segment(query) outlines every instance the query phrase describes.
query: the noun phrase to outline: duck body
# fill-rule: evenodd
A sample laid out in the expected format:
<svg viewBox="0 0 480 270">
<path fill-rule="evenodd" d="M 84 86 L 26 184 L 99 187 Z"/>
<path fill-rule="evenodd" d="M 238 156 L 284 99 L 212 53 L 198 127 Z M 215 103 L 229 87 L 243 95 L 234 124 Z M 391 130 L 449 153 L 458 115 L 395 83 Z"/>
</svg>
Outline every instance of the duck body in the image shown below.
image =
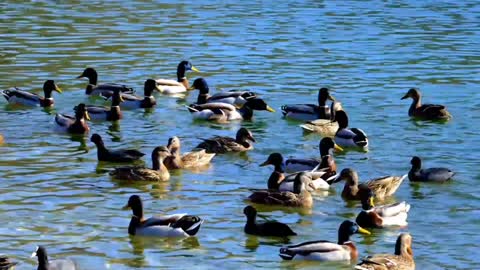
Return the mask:
<svg viewBox="0 0 480 270">
<path fill-rule="evenodd" d="M 151 79 L 147 79 L 144 83 L 144 97 L 140 97 L 135 95 L 127 94 L 121 94 L 122 102 L 120 104 L 122 108 L 130 109 L 145 108 L 150 108 L 154 107 L 157 103 L 153 94 L 154 90 L 159 90 L 158 85 L 155 80 Z"/>
<path fill-rule="evenodd" d="M 421 160 L 419 157 L 414 156 L 411 161 L 412 167 L 408 174 L 409 180 L 413 182 L 431 182 L 442 183 L 451 180 L 455 173 L 447 168 L 434 168 L 422 169 L 422 165 Z"/>
<path fill-rule="evenodd" d="M 285 118 L 303 121 L 309 121 L 317 119 L 330 119 L 330 107 L 326 105 L 327 98 L 333 101 L 335 100 L 329 93 L 329 88 L 320 88 L 318 95 L 318 105 L 312 104 L 305 104 L 283 105 L 282 108 L 282 112 Z"/>
<path fill-rule="evenodd" d="M 171 95 L 175 94 L 184 93 L 188 91 L 190 87 L 189 86 L 189 82 L 186 76 L 186 71 L 192 71 L 199 72 L 199 70 L 194 67 L 189 61 L 181 61 L 177 67 L 177 80 L 165 79 L 156 79 L 158 86 L 158 91 L 164 94 Z"/>
<path fill-rule="evenodd" d="M 38 265 L 37 270 L 77 270 L 79 269 L 74 261 L 70 259 L 63 259 L 49 260 L 48 257 L 45 247 L 41 246 L 38 246 L 34 253 L 33 251 L 32 257 L 38 256 Z"/>
<path fill-rule="evenodd" d="M 145 154 L 135 149 L 122 149 L 110 150 L 106 148 L 102 139 L 100 135 L 94 133 L 91 137 L 91 141 L 94 142 L 97 148 L 97 157 L 99 161 L 114 162 L 132 162 L 138 160 L 145 155 Z"/>
<path fill-rule="evenodd" d="M 227 137 L 223 136 L 216 136 L 208 139 L 204 139 L 196 148 L 201 149 L 205 149 L 206 153 L 211 153 L 222 154 L 230 152 L 243 152 L 248 151 L 253 149 L 253 145 L 252 142 L 256 142 L 252 134 L 247 128 L 242 128 L 237 131 L 236 138 Z"/>
<path fill-rule="evenodd" d="M 191 89 L 195 89 L 199 90 L 199 93 L 196 104 L 215 103 L 224 103 L 232 105 L 237 108 L 241 108 L 246 103 L 248 99 L 256 98 L 257 97 L 255 93 L 247 91 L 236 91 L 232 90 L 211 95 L 209 93 L 209 88 L 206 80 L 202 78 L 197 78 L 194 82 Z"/>
<path fill-rule="evenodd" d="M 287 159 L 285 163 L 287 172 L 309 171 L 319 169 L 324 169 L 329 168 L 334 175 L 336 170 L 336 165 L 335 161 L 333 157 L 333 150 L 342 151 L 344 150 L 339 146 L 329 137 L 326 137 L 321 140 L 319 144 L 320 160 L 314 159 L 297 159 L 299 158 L 292 159 Z"/>
<path fill-rule="evenodd" d="M 122 93 L 127 93 L 134 94 L 134 89 L 121 84 L 113 83 L 98 84 L 98 75 L 97 71 L 93 68 L 88 67 L 83 71 L 81 75 L 76 78 L 89 78 L 89 83 L 86 88 L 86 94 L 93 96 L 102 96 L 107 98 L 111 97 L 116 90 Z"/>
<path fill-rule="evenodd" d="M 111 107 L 110 108 L 102 106 L 87 105 L 86 108 L 88 112 L 91 119 L 99 121 L 115 121 L 119 120 L 123 118 L 122 112 L 120 108 L 120 104 L 123 100 L 121 95 L 118 89 L 116 89 L 113 94 L 112 99 Z"/>
<path fill-rule="evenodd" d="M 306 242 L 295 245 L 291 245 L 280 249 L 280 257 L 285 260 L 300 260 L 323 261 L 342 261 L 355 260 L 358 256 L 358 252 L 354 244 L 349 239 L 352 234 L 359 233 L 370 234 L 370 232 L 362 228 L 353 222 L 349 221 L 344 221 L 340 226 L 338 234 L 339 235 L 337 243 L 324 240 Z"/>
<path fill-rule="evenodd" d="M 341 110 L 336 112 L 336 119 L 338 123 L 339 127 L 334 137 L 335 142 L 342 147 L 357 148 L 366 151 L 368 148 L 369 142 L 366 134 L 363 130 L 356 128 L 348 128 L 348 117 L 345 111 Z"/>
<path fill-rule="evenodd" d="M 408 217 L 408 213 L 410 209 L 410 205 L 404 201 L 397 203 L 379 206 L 375 206 L 373 202 L 374 200 L 374 193 L 370 191 L 371 192 L 364 193 L 361 199 L 362 205 L 362 211 L 357 215 L 356 222 L 359 225 L 365 228 L 382 228 L 390 226 L 401 226 L 403 227 L 408 225 L 407 219 Z"/>
<path fill-rule="evenodd" d="M 449 120 L 452 116 L 447 110 L 445 106 L 441 105 L 431 104 L 422 104 L 421 99 L 421 94 L 419 90 L 415 88 L 411 88 L 401 99 L 413 98 L 413 100 L 408 112 L 408 116 L 423 120 Z"/>
<path fill-rule="evenodd" d="M 22 90 L 15 87 L 15 88 L 4 90 L 1 93 L 10 104 L 16 104 L 33 107 L 35 106 L 48 107 L 52 107 L 54 104 L 54 100 L 52 96 L 52 92 L 55 91 L 62 94 L 62 90 L 57 86 L 53 80 L 46 80 L 43 86 L 44 97 L 37 94 Z"/>
<path fill-rule="evenodd" d="M 56 114 L 55 118 L 55 122 L 57 129 L 66 132 L 74 134 L 84 134 L 88 133 L 90 129 L 87 124 L 85 120 L 90 120 L 85 104 L 82 103 L 77 106 L 75 110 L 75 117 L 69 115 L 63 114 Z"/>
<path fill-rule="evenodd" d="M 152 160 L 153 168 L 137 167 L 132 166 L 128 167 L 119 167 L 115 169 L 109 173 L 113 178 L 121 180 L 136 181 L 168 181 L 170 177 L 170 174 L 167 168 L 163 164 L 163 160 L 171 154 L 166 147 L 158 147 L 153 150 L 152 155 Z"/>
<path fill-rule="evenodd" d="M 246 215 L 247 219 L 246 225 L 244 227 L 244 232 L 248 234 L 254 235 L 265 236 L 272 236 L 285 237 L 297 235 L 289 226 L 283 223 L 275 221 L 269 221 L 261 223 L 256 223 L 256 218 L 257 212 L 255 208 L 251 206 L 246 206 L 244 209 L 244 214 Z"/>
<path fill-rule="evenodd" d="M 304 132 L 311 132 L 320 134 L 323 137 L 329 137 L 334 138 L 335 135 L 339 127 L 338 123 L 336 119 L 336 112 L 344 109 L 343 108 L 340 102 L 335 101 L 331 103 L 330 112 L 330 119 L 320 119 L 310 120 L 300 125 Z"/>
<path fill-rule="evenodd" d="M 215 155 L 215 153 L 208 153 L 203 149 L 196 151 L 192 151 L 181 155 L 180 146 L 181 148 L 180 139 L 175 136 L 170 138 L 167 146 L 171 154 L 164 161 L 164 165 L 170 170 L 176 169 L 191 168 L 200 167 L 208 165 Z"/>
<path fill-rule="evenodd" d="M 10 270 L 14 269 L 14 266 L 18 264 L 18 263 L 11 260 L 7 256 L 1 255 L 0 256 L 0 270 Z"/>
<path fill-rule="evenodd" d="M 238 120 L 248 120 L 252 119 L 253 115 L 253 110 L 265 110 L 271 112 L 276 112 L 272 108 L 265 103 L 262 99 L 257 98 L 253 98 L 248 100 L 242 108 L 238 109 L 234 106 L 226 103 L 215 103 L 197 104 L 193 104 L 189 106 L 189 111 L 191 112 L 194 119 L 208 120 L 209 121 L 226 122 Z"/>
</svg>

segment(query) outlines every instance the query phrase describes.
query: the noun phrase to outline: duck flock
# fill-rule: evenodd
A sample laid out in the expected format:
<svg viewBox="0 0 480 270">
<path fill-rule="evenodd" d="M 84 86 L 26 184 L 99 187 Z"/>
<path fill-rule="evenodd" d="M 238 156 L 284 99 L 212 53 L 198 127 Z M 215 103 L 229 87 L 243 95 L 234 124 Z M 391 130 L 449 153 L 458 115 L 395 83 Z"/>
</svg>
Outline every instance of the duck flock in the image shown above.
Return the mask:
<svg viewBox="0 0 480 270">
<path fill-rule="evenodd" d="M 297 235 L 287 224 L 271 220 L 257 222 L 256 204 L 276 205 L 287 208 L 311 208 L 314 202 L 312 195 L 316 190 L 327 190 L 344 179 L 345 183 L 341 195 L 343 199 L 361 201 L 361 207 L 356 220 L 345 220 L 338 225 L 338 238 L 331 241 L 317 239 L 280 248 L 279 255 L 284 260 L 354 261 L 360 256 L 350 237 L 357 233 L 370 234 L 369 228 L 406 227 L 410 205 L 405 201 L 392 204 L 381 204 L 384 200 L 395 193 L 407 177 L 410 181 L 419 182 L 442 183 L 450 180 L 455 173 L 446 168 L 422 168 L 422 160 L 415 155 L 411 160 L 411 170 L 404 176 L 386 176 L 360 183 L 357 171 L 351 168 L 337 169 L 333 154 L 346 148 L 361 151 L 368 151 L 369 139 L 364 130 L 349 127 L 349 118 L 341 103 L 332 96 L 328 88 L 321 88 L 318 93 L 318 104 L 291 104 L 280 107 L 284 118 L 299 121 L 300 127 L 306 132 L 318 133 L 322 138 L 319 143 L 320 158 L 316 159 L 285 159 L 281 153 L 271 153 L 260 166 L 273 166 L 273 171 L 267 181 L 265 189 L 250 190 L 251 194 L 244 194 L 248 204 L 243 211 L 246 217 L 244 233 L 261 236 L 287 237 Z M 57 131 L 86 136 L 97 121 L 118 121 L 124 117 L 121 111 L 156 107 L 155 93 L 175 96 L 198 90 L 197 102 L 188 106 L 180 113 L 190 113 L 194 119 L 224 123 L 233 121 L 252 120 L 254 111 L 276 112 L 264 100 L 251 91 L 227 91 L 210 95 L 207 80 L 201 78 L 195 79 L 191 86 L 186 76 L 189 71 L 200 72 L 188 61 L 183 61 L 177 66 L 177 80 L 157 79 L 147 79 L 144 84 L 144 93 L 141 97 L 131 87 L 114 83 L 99 84 L 96 69 L 86 68 L 78 78 L 88 78 L 85 94 L 94 97 L 101 98 L 110 103 L 109 107 L 91 105 L 82 103 L 75 106 L 72 115 L 56 114 L 54 121 Z M 216 155 L 237 153 L 254 150 L 254 134 L 242 126 L 234 137 L 213 136 L 203 140 L 191 152 L 181 153 L 181 140 L 177 137 L 170 138 L 167 145 L 154 148 L 151 154 L 152 168 L 133 165 L 115 167 L 108 175 L 119 181 L 143 181 L 148 182 L 169 181 L 170 171 L 208 166 Z M 127 234 L 157 237 L 193 237 L 200 233 L 204 218 L 194 215 L 184 214 L 150 217 L 145 217 L 141 195 L 131 195 L 124 208 L 133 211 Z M 362 257 L 355 269 L 415 269 L 412 247 L 412 235 L 402 232 L 398 237 L 393 254 L 376 254 Z M 63 93 L 53 80 L 46 80 L 43 86 L 44 96 L 14 88 L 0 92 L 9 103 L 31 106 L 52 107 L 55 103 L 51 92 Z M 422 104 L 420 91 L 412 87 L 401 99 L 413 99 L 407 115 L 416 119 L 437 122 L 448 121 L 452 117 L 444 105 Z M 98 134 L 94 132 L 89 139 L 97 146 L 98 161 L 121 163 L 133 163 L 143 158 L 145 154 L 135 149 L 109 149 Z M 63 270 L 78 269 L 76 263 L 69 259 L 48 260 L 46 248 L 40 245 L 32 256 L 38 256 L 38 269 L 59 269 Z M 10 269 L 17 263 L 3 255 L 0 259 L 0 269 Z M 0 144 L 5 139 L 0 134 Z"/>
</svg>

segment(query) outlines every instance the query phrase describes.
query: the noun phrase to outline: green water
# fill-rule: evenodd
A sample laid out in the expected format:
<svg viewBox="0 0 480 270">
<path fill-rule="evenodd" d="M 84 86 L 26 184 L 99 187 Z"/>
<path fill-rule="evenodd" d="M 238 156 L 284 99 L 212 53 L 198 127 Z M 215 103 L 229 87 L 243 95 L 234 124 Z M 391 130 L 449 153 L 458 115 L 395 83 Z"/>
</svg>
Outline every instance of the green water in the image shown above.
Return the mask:
<svg viewBox="0 0 480 270">
<path fill-rule="evenodd" d="M 45 79 L 54 79 L 65 92 L 60 95 L 53 93 L 57 104 L 52 111 L 13 108 L 2 101 L 0 109 L 1 132 L 7 143 L 0 147 L 0 251 L 22 263 L 16 269 L 32 269 L 37 261 L 28 257 L 38 244 L 46 245 L 51 257 L 73 257 L 85 269 L 168 269 L 297 268 L 350 269 L 348 264 L 282 262 L 277 251 L 285 243 L 277 239 L 247 236 L 243 233 L 244 217 L 242 211 L 250 188 L 264 188 L 271 169 L 257 166 L 272 152 L 279 151 L 287 156 L 314 157 L 318 155 L 318 135 L 304 135 L 296 123 L 283 120 L 279 111 L 281 104 L 314 102 L 319 86 L 328 86 L 350 114 L 352 127 L 362 128 L 370 137 L 369 153 L 350 152 L 335 156 L 339 168 L 354 167 L 363 180 L 388 174 L 399 175 L 408 173 L 411 155 L 423 156 L 425 166 L 447 166 L 458 173 L 453 183 L 442 185 L 411 185 L 406 181 L 393 199 L 411 202 L 408 229 L 375 230 L 371 236 L 353 236 L 361 256 L 373 253 L 392 252 L 399 231 L 409 231 L 414 239 L 413 248 L 418 269 L 474 269 L 478 267 L 480 238 L 478 234 L 480 208 L 478 162 L 480 150 L 478 124 L 480 109 L 478 89 L 480 66 L 480 4 L 476 1 L 314 1 L 283 2 L 258 1 L 198 1 L 151 3 L 146 1 L 116 2 L 91 1 L 73 4 L 36 1 L 20 4 L 10 0 L 0 4 L 0 88 L 18 87 L 39 92 Z M 227 89 L 250 89 L 262 96 L 278 113 L 259 112 L 251 122 L 224 125 L 194 122 L 184 106 L 196 100 L 197 91 L 185 99 L 157 96 L 158 105 L 153 112 L 126 111 L 120 124 L 90 123 L 92 132 L 99 133 L 110 147 L 136 147 L 149 154 L 155 146 L 166 144 L 171 135 L 181 136 L 184 150 L 192 149 L 202 138 L 214 135 L 233 135 L 241 125 L 251 129 L 258 142 L 254 150 L 245 155 L 216 156 L 210 169 L 197 173 L 186 171 L 175 173 L 168 183 L 135 185 L 111 181 L 106 172 L 114 166 L 97 163 L 95 146 L 87 139 L 79 141 L 53 131 L 55 112 L 71 113 L 73 106 L 81 102 L 91 102 L 83 92 L 87 81 L 74 79 L 89 65 L 99 71 L 99 82 L 119 81 L 141 90 L 146 78 L 175 78 L 177 63 L 187 58 L 203 72 L 188 77 L 206 77 L 212 92 Z M 341 185 L 336 185 L 329 194 L 316 193 L 312 211 L 268 211 L 270 217 L 290 224 L 299 235 L 291 238 L 290 243 L 321 239 L 335 240 L 341 220 L 354 218 L 359 210 L 358 205 L 348 206 L 340 197 Z M 131 213 L 120 210 L 131 194 L 139 194 L 144 198 L 146 215 L 187 212 L 201 216 L 206 220 L 197 237 L 185 240 L 145 239 L 129 238 L 127 228 Z M 454 117 L 448 124 L 413 122 L 406 116 L 410 103 L 399 99 L 413 85 L 422 89 L 425 102 L 446 104 Z"/>
</svg>

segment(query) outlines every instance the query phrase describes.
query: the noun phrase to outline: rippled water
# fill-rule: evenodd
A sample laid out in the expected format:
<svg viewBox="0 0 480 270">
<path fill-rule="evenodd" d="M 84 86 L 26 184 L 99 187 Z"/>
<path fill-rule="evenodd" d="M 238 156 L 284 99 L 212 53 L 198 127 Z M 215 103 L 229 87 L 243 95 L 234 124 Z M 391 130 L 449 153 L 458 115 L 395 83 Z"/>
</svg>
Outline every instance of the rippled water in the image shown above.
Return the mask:
<svg viewBox="0 0 480 270">
<path fill-rule="evenodd" d="M 480 4 L 476 1 L 301 1 L 295 3 L 263 1 L 200 1 L 150 2 L 145 1 L 117 2 L 92 1 L 74 4 L 34 1 L 24 4 L 8 1 L 0 4 L 0 88 L 17 87 L 39 91 L 45 79 L 53 79 L 65 90 L 62 95 L 54 95 L 57 104 L 53 110 L 23 109 L 2 105 L 0 109 L 1 133 L 6 137 L 6 145 L 0 147 L 0 219 L 0 250 L 22 263 L 16 269 L 31 269 L 37 262 L 27 257 L 38 244 L 46 245 L 52 257 L 73 257 L 84 269 L 251 268 L 319 268 L 319 263 L 282 262 L 278 255 L 279 239 L 250 237 L 243 233 L 244 217 L 242 211 L 249 188 L 264 188 L 271 169 L 257 167 L 273 150 L 295 157 L 316 157 L 319 137 L 315 135 L 304 136 L 297 123 L 283 120 L 280 113 L 257 112 L 254 121 L 241 124 L 253 130 L 258 142 L 255 150 L 245 155 L 218 156 L 208 170 L 197 173 L 186 171 L 176 173 L 168 183 L 133 185 L 112 181 L 106 173 L 113 165 L 97 164 L 95 147 L 87 139 L 81 141 L 53 132 L 54 112 L 72 112 L 72 107 L 81 102 L 92 102 L 83 95 L 86 81 L 73 79 L 88 65 L 98 69 L 100 82 L 119 81 L 141 90 L 146 78 L 174 78 L 179 60 L 190 59 L 202 72 L 188 77 L 206 77 L 213 91 L 234 88 L 255 90 L 275 109 L 286 103 L 313 102 L 319 86 L 330 86 L 349 112 L 352 126 L 364 129 L 370 137 L 371 147 L 368 153 L 349 152 L 336 157 L 339 167 L 354 167 L 363 179 L 389 174 L 407 174 L 412 154 L 423 157 L 427 166 L 446 166 L 458 172 L 454 183 L 434 186 L 404 184 L 394 198 L 412 203 L 407 230 L 413 235 L 417 269 L 473 269 L 478 267 L 480 210 L 477 166 L 480 153 L 478 123 L 480 116 L 478 77 L 480 71 L 479 40 Z M 193 122 L 184 105 L 197 100 L 194 91 L 185 100 L 159 96 L 155 112 L 127 111 L 119 124 L 91 123 L 92 131 L 101 134 L 110 147 L 137 147 L 148 154 L 155 146 L 165 144 L 171 135 L 181 136 L 184 151 L 193 148 L 202 138 L 216 134 L 233 136 L 241 123 L 227 125 Z M 340 197 L 341 184 L 328 194 L 315 194 L 315 205 L 311 211 L 288 211 L 262 209 L 274 218 L 290 224 L 300 235 L 291 239 L 291 243 L 320 239 L 336 239 L 338 225 L 343 219 L 356 217 L 359 205 L 347 205 Z M 206 221 L 197 237 L 181 241 L 130 238 L 126 232 L 131 213 L 119 210 L 132 193 L 144 197 L 146 214 L 186 212 L 203 216 Z M 406 116 L 410 103 L 399 99 L 412 86 L 420 87 L 424 94 L 424 101 L 446 104 L 455 118 L 447 124 L 413 122 Z M 353 236 L 362 257 L 369 253 L 392 252 L 398 230 L 377 230 L 370 236 Z M 350 268 L 345 264 L 320 264 L 325 269 Z"/>
</svg>

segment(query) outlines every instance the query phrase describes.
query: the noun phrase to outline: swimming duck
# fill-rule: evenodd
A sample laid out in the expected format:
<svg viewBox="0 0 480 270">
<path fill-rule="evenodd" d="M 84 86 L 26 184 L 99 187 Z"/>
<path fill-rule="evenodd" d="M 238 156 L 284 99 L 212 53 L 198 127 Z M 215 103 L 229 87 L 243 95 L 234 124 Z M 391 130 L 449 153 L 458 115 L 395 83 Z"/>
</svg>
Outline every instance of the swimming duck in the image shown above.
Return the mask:
<svg viewBox="0 0 480 270">
<path fill-rule="evenodd" d="M 411 165 L 412 165 L 411 169 L 408 174 L 409 180 L 413 182 L 444 182 L 452 179 L 454 172 L 446 168 L 434 168 L 422 169 L 422 162 L 420 158 L 415 155 L 411 160 Z"/>
<path fill-rule="evenodd" d="M 87 109 L 86 111 L 86 105 L 82 103 L 76 106 L 75 113 L 75 117 L 69 115 L 61 114 L 56 114 L 55 118 L 55 122 L 57 126 L 57 128 L 63 131 L 76 134 L 83 134 L 88 133 L 90 129 L 85 121 L 90 119 Z"/>
<path fill-rule="evenodd" d="M 122 97 L 124 101 L 121 105 L 124 108 L 134 109 L 137 108 L 151 108 L 155 106 L 156 105 L 156 101 L 153 95 L 153 91 L 155 90 L 159 90 L 158 85 L 156 81 L 152 79 L 147 79 L 144 83 L 144 96 L 143 98 L 141 97 L 129 94 L 122 94 Z"/>
<path fill-rule="evenodd" d="M 161 93 L 168 94 L 174 94 L 183 93 L 189 90 L 189 82 L 186 76 L 186 71 L 190 71 L 201 72 L 196 68 L 188 61 L 181 61 L 177 67 L 177 80 L 163 79 L 157 79 L 158 88 Z"/>
<path fill-rule="evenodd" d="M 358 252 L 353 242 L 350 241 L 350 236 L 356 233 L 360 233 L 369 235 L 370 232 L 351 221 L 345 220 L 341 224 L 338 230 L 338 242 L 336 243 L 324 240 L 316 241 L 311 241 L 285 247 L 280 249 L 280 257 L 285 260 L 303 260 L 326 261 L 342 261 L 355 260 L 358 256 Z"/>
<path fill-rule="evenodd" d="M 223 136 L 215 136 L 211 138 L 207 139 L 203 139 L 203 142 L 197 145 L 196 148 L 203 149 L 208 153 L 223 154 L 229 152 L 241 152 L 248 151 L 253 149 L 253 143 L 251 142 L 256 142 L 252 134 L 248 129 L 244 128 L 240 128 L 236 134 L 236 138 L 234 138 Z"/>
<path fill-rule="evenodd" d="M 169 151 L 165 146 L 161 146 L 154 149 L 151 156 L 152 160 L 152 169 L 147 168 L 143 167 L 120 167 L 115 169 L 109 173 L 114 178 L 122 180 L 141 181 L 165 181 L 169 180 L 170 174 L 167 168 L 163 164 L 163 160 L 170 155 Z"/>
<path fill-rule="evenodd" d="M 31 257 L 38 257 L 38 266 L 37 270 L 75 270 L 79 269 L 74 261 L 70 259 L 65 259 L 49 260 L 48 257 L 46 249 L 42 246 L 38 246 L 34 252 L 33 252 Z"/>
<path fill-rule="evenodd" d="M 328 88 L 323 87 L 319 90 L 318 95 L 318 105 L 312 104 L 306 104 L 284 105 L 282 107 L 282 112 L 285 118 L 293 119 L 297 120 L 306 121 L 318 119 L 330 119 L 330 107 L 326 103 L 327 100 L 336 101 L 330 94 Z"/>
<path fill-rule="evenodd" d="M 329 137 L 333 138 L 339 127 L 338 123 L 336 119 L 336 112 L 344 109 L 343 108 L 340 102 L 332 102 L 330 111 L 331 111 L 330 119 L 319 119 L 308 121 L 299 126 L 306 132 L 312 132 L 320 134 L 323 137 Z"/>
<path fill-rule="evenodd" d="M 246 206 L 243 211 L 246 217 L 247 217 L 247 221 L 244 227 L 244 232 L 248 234 L 254 235 L 265 236 L 271 236 L 286 237 L 290 236 L 297 235 L 288 225 L 280 222 L 274 221 L 269 221 L 262 223 L 256 223 L 257 210 L 252 206 Z"/>
<path fill-rule="evenodd" d="M 0 270 L 13 270 L 15 265 L 19 264 L 16 262 L 11 261 L 8 257 L 4 255 L 0 255 Z"/>
<path fill-rule="evenodd" d="M 248 99 L 256 98 L 256 94 L 252 92 L 246 91 L 229 91 L 213 94 L 215 95 L 209 95 L 209 88 L 206 80 L 202 78 L 197 78 L 190 89 L 198 89 L 199 93 L 196 104 L 214 103 L 218 102 L 219 103 L 225 103 L 233 105 L 238 108 L 241 108 L 246 103 Z"/>
<path fill-rule="evenodd" d="M 374 206 L 374 194 L 371 190 L 368 192 L 361 193 L 361 199 L 362 207 L 363 211 L 358 214 L 356 219 L 356 223 L 363 227 L 368 228 L 382 228 L 388 226 L 407 226 L 408 224 L 407 220 L 408 214 L 409 209 L 410 211 L 410 205 L 404 201 L 397 203 L 379 206 Z"/>
<path fill-rule="evenodd" d="M 311 178 L 305 173 L 302 172 L 297 175 L 294 181 L 293 186 L 293 192 L 287 191 L 259 190 L 255 191 L 249 196 L 249 200 L 254 203 L 274 205 L 279 205 L 293 207 L 304 207 L 308 208 L 312 207 L 313 203 L 312 197 L 310 193 L 307 189 L 307 186 L 312 189 L 314 189 L 313 183 L 311 182 Z"/>
<path fill-rule="evenodd" d="M 122 208 L 125 210 L 132 209 L 133 215 L 128 228 L 128 233 L 131 235 L 152 236 L 161 237 L 184 237 L 195 236 L 198 232 L 204 220 L 197 216 L 184 214 L 176 214 L 156 217 L 152 217 L 145 219 L 143 211 L 143 204 L 139 195 L 131 195 L 127 204 Z"/>
<path fill-rule="evenodd" d="M 361 200 L 362 192 L 370 190 L 374 192 L 376 198 L 381 200 L 389 196 L 393 195 L 407 176 L 408 175 L 398 176 L 387 176 L 378 178 L 359 184 L 359 178 L 357 173 L 355 170 L 348 168 L 342 170 L 339 176 L 335 182 L 343 180 L 347 181 L 342 192 L 342 197 L 348 200 Z"/>
<path fill-rule="evenodd" d="M 409 109 L 408 114 L 410 117 L 414 117 L 418 119 L 425 120 L 449 120 L 452 116 L 447 110 L 445 106 L 441 105 L 431 104 L 422 104 L 421 99 L 421 94 L 419 90 L 415 88 L 411 88 L 401 99 L 405 99 L 409 98 L 409 97 L 413 99 L 412 103 Z"/>
<path fill-rule="evenodd" d="M 106 148 L 103 141 L 101 136 L 96 133 L 92 135 L 90 140 L 96 145 L 97 149 L 97 157 L 99 161 L 116 162 L 132 162 L 140 159 L 140 158 L 146 154 L 134 149 L 124 149 L 110 150 Z"/>
<path fill-rule="evenodd" d="M 21 90 L 17 88 L 5 90 L 1 92 L 8 102 L 12 104 L 19 104 L 27 106 L 33 106 L 50 107 L 54 105 L 54 100 L 52 96 L 52 92 L 55 91 L 62 94 L 62 90 L 55 84 L 54 80 L 46 80 L 43 86 L 44 97 L 37 94 Z"/>
<path fill-rule="evenodd" d="M 112 97 L 111 106 L 110 108 L 102 106 L 88 105 L 86 107 L 90 117 L 92 120 L 115 121 L 122 119 L 123 115 L 120 108 L 120 103 L 124 101 L 120 93 L 119 89 L 114 89 Z"/>
<path fill-rule="evenodd" d="M 212 160 L 216 153 L 208 153 L 203 149 L 196 151 L 188 152 L 181 156 L 181 146 L 180 139 L 175 136 L 170 138 L 169 138 L 167 147 L 171 153 L 168 157 L 164 159 L 164 163 L 166 167 L 170 170 L 177 169 L 198 167 L 205 166 Z"/>
<path fill-rule="evenodd" d="M 403 233 L 398 236 L 395 246 L 395 250 L 394 254 L 378 254 L 370 256 L 365 257 L 354 269 L 361 270 L 415 270 L 415 264 L 413 256 L 412 245 L 412 238 L 410 234 L 406 233 Z"/>
<path fill-rule="evenodd" d="M 344 150 L 334 142 L 332 138 L 325 137 L 320 140 L 319 146 L 320 156 L 320 160 L 314 159 L 296 159 L 298 158 L 287 159 L 285 163 L 287 172 L 294 172 L 311 170 L 318 169 L 330 168 L 330 170 L 334 175 L 336 172 L 336 164 L 333 157 L 333 150 L 336 150 L 340 152 Z"/>
<path fill-rule="evenodd" d="M 252 119 L 253 115 L 253 110 L 265 110 L 271 112 L 275 112 L 275 110 L 268 106 L 265 101 L 259 98 L 252 98 L 247 101 L 242 108 L 238 109 L 234 106 L 229 104 L 223 103 L 219 103 L 193 104 L 188 107 L 189 110 L 192 114 L 195 119 L 212 120 L 210 121 L 226 122 L 236 120 L 248 120 Z"/>
<path fill-rule="evenodd" d="M 359 148 L 366 151 L 369 144 L 367 136 L 363 130 L 356 128 L 348 128 L 348 117 L 345 111 L 341 110 L 337 111 L 335 116 L 338 123 L 339 127 L 334 137 L 335 142 L 339 145 L 343 147 L 348 147 Z"/>
<path fill-rule="evenodd" d="M 98 80 L 98 76 L 97 72 L 94 68 L 88 67 L 82 73 L 82 74 L 77 77 L 77 79 L 82 78 L 89 78 L 89 83 L 86 88 L 86 95 L 99 95 L 107 98 L 113 95 L 113 91 L 116 89 L 123 93 L 130 93 L 130 94 L 134 93 L 133 88 L 124 85 L 113 83 L 109 83 L 97 85 Z"/>
<path fill-rule="evenodd" d="M 279 153 L 273 153 L 269 155 L 267 160 L 259 165 L 261 166 L 274 165 L 274 170 L 267 181 L 269 190 L 283 191 L 287 191 L 294 192 L 294 185 L 296 177 L 301 173 L 304 173 L 306 177 L 310 177 L 312 185 L 307 185 L 306 188 L 308 191 L 312 191 L 320 189 L 324 190 L 328 190 L 330 188 L 330 184 L 336 177 L 336 175 L 331 176 L 329 170 L 309 171 L 308 173 L 307 171 L 299 172 L 287 175 L 284 174 L 284 169 L 283 156 Z"/>
</svg>

